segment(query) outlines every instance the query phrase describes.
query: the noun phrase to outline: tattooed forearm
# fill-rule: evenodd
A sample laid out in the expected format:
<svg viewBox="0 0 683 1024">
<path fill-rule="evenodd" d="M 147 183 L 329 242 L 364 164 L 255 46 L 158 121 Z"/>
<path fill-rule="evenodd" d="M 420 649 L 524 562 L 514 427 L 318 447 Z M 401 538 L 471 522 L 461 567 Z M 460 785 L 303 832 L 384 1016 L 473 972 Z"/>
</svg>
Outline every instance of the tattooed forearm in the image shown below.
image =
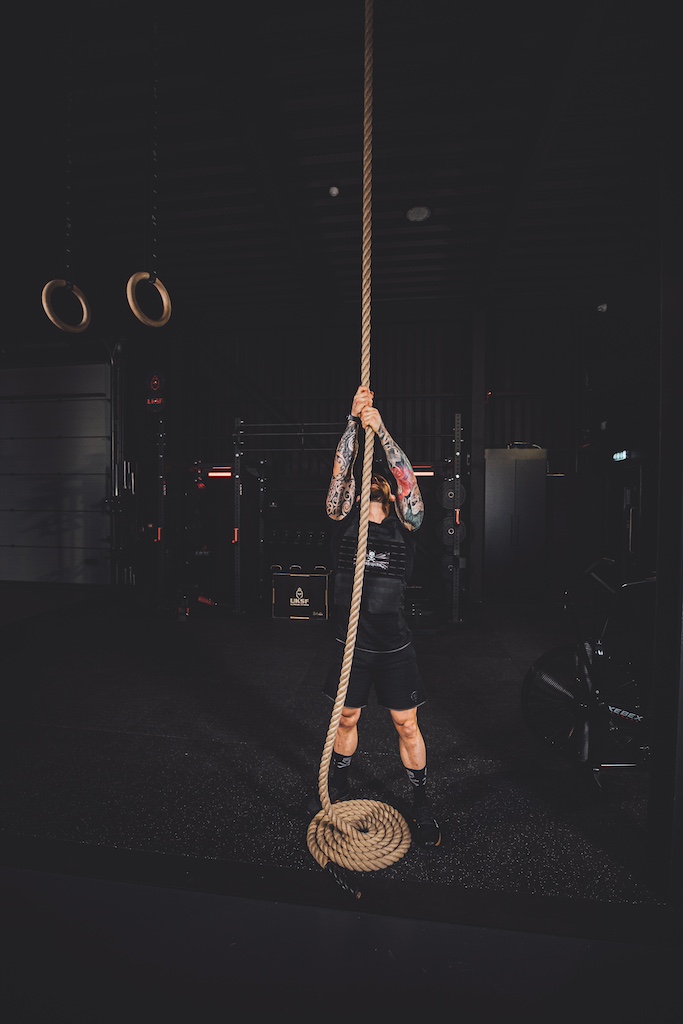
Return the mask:
<svg viewBox="0 0 683 1024">
<path fill-rule="evenodd" d="M 336 520 L 344 518 L 352 508 L 355 495 L 355 482 L 353 479 L 349 482 L 333 478 L 329 488 L 326 506 L 327 514 L 329 517 Z"/>
<path fill-rule="evenodd" d="M 355 479 L 353 473 L 353 469 L 358 450 L 357 425 L 354 421 L 349 421 L 336 449 L 332 476 L 327 494 L 326 507 L 327 515 L 331 518 L 336 520 L 344 518 L 352 508 L 355 495 Z"/>
<path fill-rule="evenodd" d="M 406 463 L 410 466 L 408 459 L 390 435 L 382 421 L 377 432 L 377 436 L 384 450 L 389 465 L 393 472 L 393 467 L 401 462 Z"/>
<path fill-rule="evenodd" d="M 389 467 L 396 481 L 398 488 L 398 492 L 396 500 L 396 510 L 404 525 L 413 530 L 419 529 L 424 516 L 424 505 L 421 493 L 411 464 L 406 455 L 393 439 L 382 422 L 377 433 L 379 439 L 386 456 Z"/>
</svg>

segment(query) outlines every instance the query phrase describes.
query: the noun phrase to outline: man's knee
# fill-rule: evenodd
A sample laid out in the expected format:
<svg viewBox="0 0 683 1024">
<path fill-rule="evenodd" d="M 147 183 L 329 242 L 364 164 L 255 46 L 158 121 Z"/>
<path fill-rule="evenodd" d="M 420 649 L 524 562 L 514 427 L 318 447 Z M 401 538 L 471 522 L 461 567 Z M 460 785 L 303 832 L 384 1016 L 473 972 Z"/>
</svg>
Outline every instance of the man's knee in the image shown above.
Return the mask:
<svg viewBox="0 0 683 1024">
<path fill-rule="evenodd" d="M 417 738 L 420 734 L 417 719 L 417 712 L 415 708 L 408 712 L 392 712 L 392 719 L 398 733 L 405 741 L 409 742 Z"/>
<path fill-rule="evenodd" d="M 352 730 L 357 726 L 361 713 L 361 709 L 343 708 L 338 726 L 341 729 Z"/>
</svg>

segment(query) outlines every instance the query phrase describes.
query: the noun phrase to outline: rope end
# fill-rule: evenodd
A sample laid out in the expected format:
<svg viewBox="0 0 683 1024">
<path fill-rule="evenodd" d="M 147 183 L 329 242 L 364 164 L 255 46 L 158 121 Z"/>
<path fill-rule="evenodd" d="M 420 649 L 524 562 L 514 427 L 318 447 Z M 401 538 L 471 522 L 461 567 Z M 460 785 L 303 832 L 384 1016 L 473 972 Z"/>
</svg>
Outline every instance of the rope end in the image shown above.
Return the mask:
<svg viewBox="0 0 683 1024">
<path fill-rule="evenodd" d="M 357 901 L 362 897 L 362 892 L 353 888 L 345 879 L 339 867 L 331 861 L 327 862 L 326 869 L 331 874 L 335 881 L 344 891 L 350 893 Z"/>
</svg>

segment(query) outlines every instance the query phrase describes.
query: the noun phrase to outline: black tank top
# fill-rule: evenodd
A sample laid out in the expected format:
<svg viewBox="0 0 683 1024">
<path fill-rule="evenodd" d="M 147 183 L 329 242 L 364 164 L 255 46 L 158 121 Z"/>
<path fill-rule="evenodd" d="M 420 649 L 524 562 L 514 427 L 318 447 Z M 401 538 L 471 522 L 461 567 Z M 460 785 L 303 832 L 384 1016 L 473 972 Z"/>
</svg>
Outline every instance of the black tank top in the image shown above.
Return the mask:
<svg viewBox="0 0 683 1024">
<path fill-rule="evenodd" d="M 356 643 L 356 649 L 378 652 L 386 652 L 401 649 L 411 642 L 412 636 L 405 617 L 405 597 L 414 562 L 415 540 L 413 533 L 405 528 L 393 512 L 380 524 L 369 522 L 364 576 Z M 346 641 L 358 539 L 359 509 L 357 505 L 346 518 L 337 524 L 332 540 L 333 562 L 334 567 L 333 598 L 337 640 Z"/>
</svg>

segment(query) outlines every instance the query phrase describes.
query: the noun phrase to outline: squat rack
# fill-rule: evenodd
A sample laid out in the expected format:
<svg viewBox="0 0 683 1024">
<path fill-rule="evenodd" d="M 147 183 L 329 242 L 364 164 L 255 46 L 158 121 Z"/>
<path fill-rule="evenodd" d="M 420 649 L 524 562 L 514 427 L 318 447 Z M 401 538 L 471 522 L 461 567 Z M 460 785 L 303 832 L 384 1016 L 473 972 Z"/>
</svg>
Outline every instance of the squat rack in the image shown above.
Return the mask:
<svg viewBox="0 0 683 1024">
<path fill-rule="evenodd" d="M 293 424 L 257 423 L 248 425 L 239 417 L 235 421 L 233 478 L 234 482 L 234 529 L 233 536 L 234 558 L 234 611 L 239 614 L 242 610 L 242 558 L 241 537 L 245 474 L 250 473 L 256 475 L 258 486 L 258 531 L 259 565 L 261 578 L 264 570 L 263 559 L 265 544 L 266 479 L 264 470 L 265 459 L 260 460 L 256 469 L 248 467 L 246 463 L 247 454 L 255 455 L 286 454 L 308 453 L 314 455 L 319 454 L 326 467 L 331 467 L 331 457 L 340 435 L 339 423 L 301 423 Z M 259 447 L 247 446 L 247 440 L 279 438 L 285 440 L 285 445 L 274 448 L 272 444 Z M 307 436 L 323 439 L 334 439 L 323 447 L 313 447 L 307 440 Z M 298 440 L 297 444 L 286 445 L 287 440 Z"/>
<path fill-rule="evenodd" d="M 259 459 L 257 466 L 247 466 L 247 456 L 306 453 L 318 457 L 327 474 L 331 473 L 334 450 L 343 429 L 338 422 L 259 423 L 247 424 L 242 418 L 236 418 L 233 438 L 234 448 L 233 480 L 234 522 L 233 540 L 234 558 L 234 611 L 239 614 L 243 609 L 243 564 L 241 540 L 244 498 L 244 481 L 247 473 L 256 477 L 258 489 L 258 559 L 260 581 L 265 579 L 265 568 L 266 458 Z M 452 433 L 439 436 L 449 439 L 452 449 L 452 458 L 445 461 L 449 469 L 444 474 L 445 481 L 440 504 L 452 518 L 447 529 L 449 550 L 452 555 L 450 568 L 451 622 L 461 622 L 462 569 L 465 564 L 462 542 L 466 531 L 461 516 L 461 507 L 465 499 L 463 483 L 467 461 L 464 449 L 461 413 L 455 413 Z M 278 439 L 284 443 L 275 447 L 269 440 Z M 430 466 L 429 475 L 441 475 Z M 416 475 L 424 475 L 417 466 Z"/>
</svg>

